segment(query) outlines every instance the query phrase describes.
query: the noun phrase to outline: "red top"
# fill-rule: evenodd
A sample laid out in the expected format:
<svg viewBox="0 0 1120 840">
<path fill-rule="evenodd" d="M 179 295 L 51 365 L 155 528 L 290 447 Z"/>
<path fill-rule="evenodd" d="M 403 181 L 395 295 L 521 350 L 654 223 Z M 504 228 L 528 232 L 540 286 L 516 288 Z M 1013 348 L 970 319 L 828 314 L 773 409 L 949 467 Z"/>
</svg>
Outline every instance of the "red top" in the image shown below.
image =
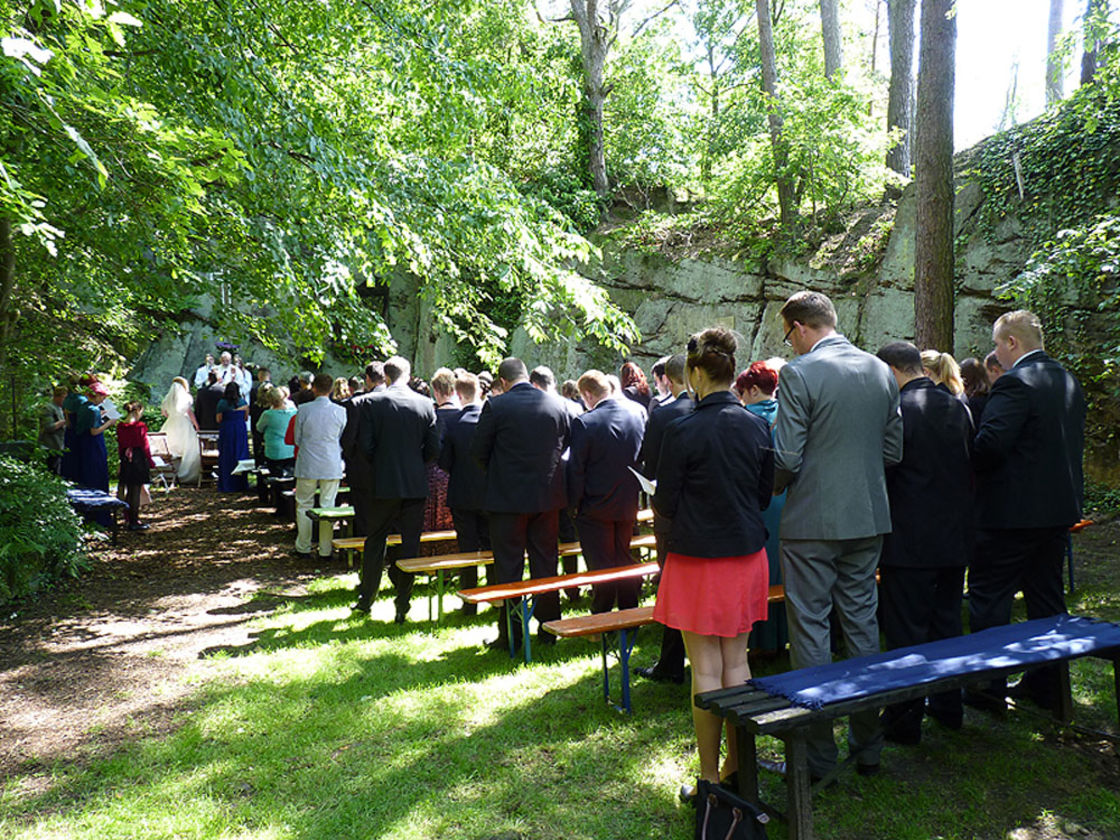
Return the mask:
<svg viewBox="0 0 1120 840">
<path fill-rule="evenodd" d="M 116 431 L 119 455 L 122 459 L 126 458 L 128 449 L 137 448 L 142 450 L 147 458 L 149 465 L 154 468 L 155 464 L 151 456 L 148 438 L 148 429 L 145 423 L 141 421 L 133 423 L 122 422 L 117 424 Z"/>
</svg>

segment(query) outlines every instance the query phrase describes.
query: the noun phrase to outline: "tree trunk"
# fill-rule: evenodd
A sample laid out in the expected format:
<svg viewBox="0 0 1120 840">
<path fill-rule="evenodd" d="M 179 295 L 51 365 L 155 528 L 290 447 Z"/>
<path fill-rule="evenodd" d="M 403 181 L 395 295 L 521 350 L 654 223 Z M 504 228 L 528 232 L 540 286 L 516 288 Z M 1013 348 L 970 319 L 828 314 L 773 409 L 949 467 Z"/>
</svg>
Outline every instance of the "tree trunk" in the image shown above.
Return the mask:
<svg viewBox="0 0 1120 840">
<path fill-rule="evenodd" d="M 1064 0 L 1050 0 L 1047 39 L 1046 89 L 1045 87 L 1046 103 L 1048 107 L 1063 99 L 1063 78 L 1061 57 L 1057 54 L 1057 42 L 1062 30 Z"/>
<path fill-rule="evenodd" d="M 954 317 L 953 190 L 953 115 L 956 26 L 952 12 L 954 0 L 922 0 L 916 131 L 915 139 L 917 226 L 915 256 L 915 310 L 916 342 L 920 348 L 953 352 Z"/>
<path fill-rule="evenodd" d="M 1092 82 L 1098 68 L 1098 54 L 1101 45 L 1097 37 L 1100 23 L 1106 20 L 1109 12 L 1109 0 L 1087 0 L 1087 6 L 1084 21 L 1084 42 L 1080 83 L 1084 85 Z"/>
<path fill-rule="evenodd" d="M 775 180 L 778 196 L 781 227 L 787 233 L 793 229 L 793 191 L 788 171 L 788 154 L 782 134 L 783 122 L 777 97 L 777 76 L 776 57 L 769 0 L 756 0 L 756 9 L 758 22 L 762 77 L 762 88 L 765 93 L 775 170 Z"/>
<path fill-rule="evenodd" d="M 612 33 L 599 21 L 597 0 L 570 0 L 572 14 L 579 28 L 581 45 L 581 59 L 584 78 L 583 90 L 584 102 L 584 116 L 587 121 L 588 165 L 593 187 L 600 197 L 607 197 L 609 190 L 605 154 L 603 127 L 603 108 L 608 92 L 604 85 L 603 76 L 605 60 L 613 39 Z"/>
<path fill-rule="evenodd" d="M 900 141 L 887 152 L 886 164 L 892 170 L 907 178 L 911 175 L 911 137 L 910 128 L 912 124 L 914 26 L 916 0 L 888 0 L 888 22 L 891 69 L 888 98 L 887 124 L 889 129 L 898 128 L 904 132 Z"/>
<path fill-rule="evenodd" d="M 820 0 L 820 11 L 825 61 L 825 75 L 830 81 L 841 68 L 842 60 L 841 34 L 838 5 L 840 0 Z"/>
<path fill-rule="evenodd" d="M 8 345 L 14 331 L 15 315 L 13 299 L 15 288 L 15 253 L 11 219 L 7 217 L 0 217 L 0 371 L 6 367 Z"/>
</svg>

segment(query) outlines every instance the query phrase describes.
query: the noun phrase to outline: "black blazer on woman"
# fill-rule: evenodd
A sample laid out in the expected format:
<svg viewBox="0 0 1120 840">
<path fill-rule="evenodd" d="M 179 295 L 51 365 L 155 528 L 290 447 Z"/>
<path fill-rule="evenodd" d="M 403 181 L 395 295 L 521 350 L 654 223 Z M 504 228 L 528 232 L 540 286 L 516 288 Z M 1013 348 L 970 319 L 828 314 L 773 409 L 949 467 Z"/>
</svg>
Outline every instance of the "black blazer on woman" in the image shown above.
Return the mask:
<svg viewBox="0 0 1120 840">
<path fill-rule="evenodd" d="M 666 429 L 656 476 L 658 484 L 652 503 L 656 513 L 672 520 L 666 548 L 673 553 L 699 557 L 724 557 L 749 555 L 765 547 L 767 533 L 760 514 L 769 504 L 773 488 L 774 460 L 768 424 L 742 407 L 730 390 L 710 394 L 696 405 L 695 410 L 670 424 Z"/>
</svg>

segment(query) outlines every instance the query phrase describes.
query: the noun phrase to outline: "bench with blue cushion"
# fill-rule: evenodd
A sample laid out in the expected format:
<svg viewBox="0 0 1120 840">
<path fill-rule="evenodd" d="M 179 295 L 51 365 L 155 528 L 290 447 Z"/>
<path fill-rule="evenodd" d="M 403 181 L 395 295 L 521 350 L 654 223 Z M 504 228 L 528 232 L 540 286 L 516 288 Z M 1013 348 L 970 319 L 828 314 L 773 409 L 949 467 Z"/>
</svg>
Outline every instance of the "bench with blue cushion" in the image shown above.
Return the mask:
<svg viewBox="0 0 1120 840">
<path fill-rule="evenodd" d="M 1062 615 L 992 628 L 963 636 L 751 680 L 743 686 L 696 694 L 696 704 L 734 723 L 738 734 L 739 794 L 789 823 L 789 840 L 807 840 L 812 837 L 811 788 L 806 749 L 807 727 L 813 723 L 926 696 L 941 691 L 980 684 L 1040 665 L 1059 665 L 1062 676 L 1062 695 L 1055 717 L 1067 722 L 1072 714 L 1068 662 L 1088 655 L 1112 661 L 1120 712 L 1120 625 L 1087 618 Z M 759 799 L 755 737 L 768 734 L 784 740 L 787 793 L 786 815 Z M 832 773 L 816 784 L 821 787 L 832 780 Z"/>
</svg>

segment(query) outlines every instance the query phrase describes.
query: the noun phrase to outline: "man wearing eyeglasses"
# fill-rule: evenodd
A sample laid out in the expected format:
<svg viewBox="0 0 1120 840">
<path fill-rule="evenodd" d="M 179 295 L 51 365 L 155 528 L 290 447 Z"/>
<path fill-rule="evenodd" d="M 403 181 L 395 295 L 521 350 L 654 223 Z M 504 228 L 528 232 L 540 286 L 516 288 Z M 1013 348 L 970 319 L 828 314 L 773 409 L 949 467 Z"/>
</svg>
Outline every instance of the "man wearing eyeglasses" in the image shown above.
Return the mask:
<svg viewBox="0 0 1120 840">
<path fill-rule="evenodd" d="M 836 607 L 849 656 L 879 653 L 875 572 L 885 534 L 892 530 L 884 469 L 901 461 L 903 432 L 897 384 L 886 363 L 854 346 L 836 330 L 836 311 L 827 295 L 804 290 L 789 298 L 780 311 L 787 343 L 797 356 L 780 371 L 775 430 L 775 492 L 789 488 L 780 524 L 781 554 L 793 667 L 802 668 L 831 662 L 830 612 Z M 876 710 L 852 715 L 848 749 L 856 756 L 857 771 L 866 776 L 878 771 L 882 739 Z M 838 753 L 829 720 L 810 728 L 807 747 L 811 776 L 822 779 L 836 767 Z"/>
</svg>

